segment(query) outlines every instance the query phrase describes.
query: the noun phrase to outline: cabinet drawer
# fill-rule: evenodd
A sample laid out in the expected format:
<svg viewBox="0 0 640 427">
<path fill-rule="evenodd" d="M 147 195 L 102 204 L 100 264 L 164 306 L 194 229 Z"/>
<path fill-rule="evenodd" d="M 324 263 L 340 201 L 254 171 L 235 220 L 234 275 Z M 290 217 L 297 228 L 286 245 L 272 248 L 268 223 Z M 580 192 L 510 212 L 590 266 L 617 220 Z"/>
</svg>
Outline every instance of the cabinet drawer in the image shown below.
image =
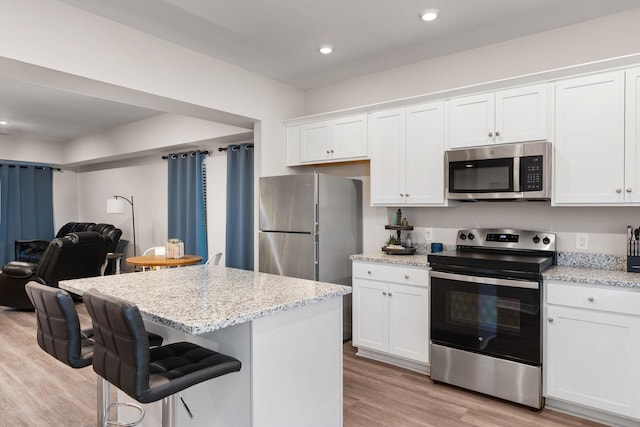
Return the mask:
<svg viewBox="0 0 640 427">
<path fill-rule="evenodd" d="M 404 284 L 408 284 L 426 287 L 428 286 L 428 272 L 426 268 L 425 269 L 415 267 L 384 265 L 371 263 L 353 262 L 353 276 L 355 277 L 386 282 L 390 282 Z"/>
<path fill-rule="evenodd" d="M 567 306 L 613 312 L 623 314 L 640 315 L 640 291 L 634 289 L 620 288 L 607 288 L 592 286 L 584 286 L 567 283 L 550 282 L 545 285 L 547 303 Z"/>
</svg>

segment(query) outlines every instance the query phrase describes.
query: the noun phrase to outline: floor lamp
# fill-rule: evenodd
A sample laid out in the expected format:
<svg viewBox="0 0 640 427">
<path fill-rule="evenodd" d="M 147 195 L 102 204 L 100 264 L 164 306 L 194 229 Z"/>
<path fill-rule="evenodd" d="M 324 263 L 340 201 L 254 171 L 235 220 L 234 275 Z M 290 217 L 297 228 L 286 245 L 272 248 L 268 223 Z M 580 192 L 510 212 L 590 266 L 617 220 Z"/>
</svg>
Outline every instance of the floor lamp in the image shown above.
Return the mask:
<svg viewBox="0 0 640 427">
<path fill-rule="evenodd" d="M 107 200 L 107 213 L 116 213 L 121 214 L 125 213 L 126 209 L 125 201 L 131 205 L 132 222 L 133 238 L 133 248 L 134 256 L 138 255 L 136 254 L 136 238 L 135 221 L 134 208 L 133 195 L 129 200 L 125 197 L 117 195 L 113 195 L 110 199 Z"/>
</svg>

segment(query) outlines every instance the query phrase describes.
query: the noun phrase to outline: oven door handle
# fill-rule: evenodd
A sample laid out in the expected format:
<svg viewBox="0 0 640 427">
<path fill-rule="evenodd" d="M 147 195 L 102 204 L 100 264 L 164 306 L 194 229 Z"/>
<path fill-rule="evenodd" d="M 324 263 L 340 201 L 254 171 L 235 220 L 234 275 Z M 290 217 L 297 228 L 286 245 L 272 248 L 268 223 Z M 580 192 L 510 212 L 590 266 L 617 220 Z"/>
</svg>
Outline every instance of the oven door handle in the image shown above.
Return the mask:
<svg viewBox="0 0 640 427">
<path fill-rule="evenodd" d="M 430 274 L 431 278 L 436 278 L 466 282 L 490 285 L 513 287 L 532 289 L 539 289 L 539 283 L 537 282 L 515 280 L 489 277 L 473 276 L 435 271 L 431 271 Z"/>
</svg>

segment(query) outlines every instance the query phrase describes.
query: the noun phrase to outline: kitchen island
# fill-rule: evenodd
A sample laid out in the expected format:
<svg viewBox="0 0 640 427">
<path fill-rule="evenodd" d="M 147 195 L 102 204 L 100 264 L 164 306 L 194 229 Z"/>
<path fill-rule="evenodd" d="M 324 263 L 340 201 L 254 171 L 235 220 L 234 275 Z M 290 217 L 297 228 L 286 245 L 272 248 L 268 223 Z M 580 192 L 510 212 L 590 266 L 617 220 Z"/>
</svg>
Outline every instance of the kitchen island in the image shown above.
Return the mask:
<svg viewBox="0 0 640 427">
<path fill-rule="evenodd" d="M 80 295 L 92 288 L 138 305 L 148 330 L 162 335 L 166 342 L 189 341 L 235 357 L 242 362 L 242 371 L 202 383 L 183 392 L 183 397 L 196 418 L 191 420 L 178 402 L 177 416 L 178 426 L 342 426 L 342 296 L 351 292 L 351 287 L 209 265 L 196 266 L 64 281 L 60 281 L 60 287 Z M 160 403 L 145 405 L 147 412 L 143 426 L 160 425 Z M 119 392 L 119 401 L 128 397 Z"/>
</svg>

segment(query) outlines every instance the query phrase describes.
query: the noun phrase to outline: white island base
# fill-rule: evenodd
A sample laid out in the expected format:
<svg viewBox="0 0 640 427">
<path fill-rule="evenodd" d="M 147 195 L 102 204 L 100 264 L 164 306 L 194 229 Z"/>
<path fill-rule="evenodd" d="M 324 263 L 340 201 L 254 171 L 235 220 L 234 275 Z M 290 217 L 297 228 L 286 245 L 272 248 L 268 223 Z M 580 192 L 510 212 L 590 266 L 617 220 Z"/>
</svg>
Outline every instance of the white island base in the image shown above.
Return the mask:
<svg viewBox="0 0 640 427">
<path fill-rule="evenodd" d="M 207 381 L 185 390 L 182 396 L 195 418 L 190 419 L 180 400 L 176 399 L 176 420 L 179 427 L 241 427 L 245 426 L 262 427 L 314 427 L 342 426 L 342 298 L 332 298 L 200 335 L 192 335 L 152 322 L 145 321 L 147 329 L 164 337 L 165 342 L 189 341 L 237 358 L 243 363 L 241 371 Z M 146 413 L 142 426 L 156 427 L 161 425 L 161 402 L 144 405 Z M 134 401 L 122 392 L 118 392 L 118 401 Z"/>
</svg>

